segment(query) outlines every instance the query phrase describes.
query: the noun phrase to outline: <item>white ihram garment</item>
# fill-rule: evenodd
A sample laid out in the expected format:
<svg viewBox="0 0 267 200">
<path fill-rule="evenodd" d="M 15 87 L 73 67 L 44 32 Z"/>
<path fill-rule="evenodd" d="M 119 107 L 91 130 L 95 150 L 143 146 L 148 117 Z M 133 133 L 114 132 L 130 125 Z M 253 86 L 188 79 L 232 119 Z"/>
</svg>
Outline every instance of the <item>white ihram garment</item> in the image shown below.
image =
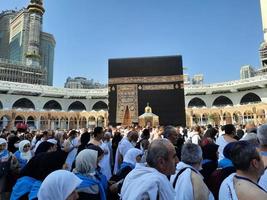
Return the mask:
<svg viewBox="0 0 267 200">
<path fill-rule="evenodd" d="M 104 156 L 100 162 L 99 161 L 99 166 L 101 167 L 101 171 L 106 177 L 108 181 L 110 179 L 112 175 L 111 173 L 110 158 L 110 151 L 108 145 L 108 143 L 107 142 L 103 142 L 100 146 L 103 150 L 104 152 Z"/>
<path fill-rule="evenodd" d="M 172 186 L 166 176 L 155 169 L 150 167 L 141 166 L 139 165 L 127 175 L 124 181 L 121 191 L 121 196 L 122 200 L 141 200 L 145 199 L 156 200 L 157 198 L 161 200 L 174 200 L 175 198 L 175 192 Z"/>
<path fill-rule="evenodd" d="M 119 155 L 122 155 L 123 159 L 125 155 L 129 149 L 134 148 L 134 147 L 130 142 L 127 137 L 125 137 L 119 142 L 118 149 L 117 147 L 115 159 L 114 169 L 113 173 L 116 174 L 117 174 L 117 173 L 119 169 L 119 162 L 118 164 Z"/>
<path fill-rule="evenodd" d="M 233 180 L 233 179 L 235 175 L 235 173 L 233 173 L 227 177 L 222 183 L 220 187 L 219 194 L 219 200 L 238 200 L 238 198 L 234 187 Z"/>
<path fill-rule="evenodd" d="M 191 176 L 192 171 L 193 167 L 183 162 L 179 162 L 176 167 L 176 171 L 175 175 L 172 175 L 170 179 L 172 186 L 175 179 L 175 178 L 180 171 L 181 170 L 185 168 L 186 168 L 179 176 L 175 185 L 175 189 L 176 193 L 177 194 L 175 199 L 178 200 L 190 200 L 195 199 L 194 197 L 193 186 Z M 211 192 L 210 191 L 208 200 L 214 200 L 214 198 Z M 193 170 L 200 176 L 202 176 L 197 170 Z"/>
</svg>

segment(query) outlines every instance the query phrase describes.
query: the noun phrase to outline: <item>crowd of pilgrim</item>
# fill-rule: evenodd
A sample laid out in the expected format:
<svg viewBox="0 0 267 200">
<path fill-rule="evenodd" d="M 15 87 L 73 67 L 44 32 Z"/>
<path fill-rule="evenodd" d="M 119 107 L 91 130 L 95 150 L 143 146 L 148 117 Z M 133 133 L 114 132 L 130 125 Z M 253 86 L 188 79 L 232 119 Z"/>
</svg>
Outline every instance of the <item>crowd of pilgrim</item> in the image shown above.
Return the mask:
<svg viewBox="0 0 267 200">
<path fill-rule="evenodd" d="M 33 132 L 21 131 L 11 132 L 3 130 L 0 135 L 0 200 L 8 199 L 15 200 L 19 199 L 42 200 L 70 200 L 83 199 L 138 200 L 145 199 L 156 200 L 210 200 L 214 199 L 227 200 L 267 199 L 267 152 L 267 124 L 256 127 L 253 123 L 249 123 L 245 126 L 235 126 L 231 124 L 218 127 L 206 126 L 195 126 L 191 128 L 185 128 L 170 126 L 152 128 L 130 127 L 125 128 L 121 127 L 103 129 L 102 127 L 97 127 L 92 130 L 87 129 L 64 131 L 41 131 Z"/>
</svg>

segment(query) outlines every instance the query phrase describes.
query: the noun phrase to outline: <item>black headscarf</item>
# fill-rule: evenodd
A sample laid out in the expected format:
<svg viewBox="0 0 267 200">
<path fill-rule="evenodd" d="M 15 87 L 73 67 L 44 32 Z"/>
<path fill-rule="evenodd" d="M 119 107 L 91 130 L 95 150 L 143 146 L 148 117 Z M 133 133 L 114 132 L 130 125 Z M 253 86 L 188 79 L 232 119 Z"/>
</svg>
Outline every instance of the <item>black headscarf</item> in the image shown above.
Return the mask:
<svg viewBox="0 0 267 200">
<path fill-rule="evenodd" d="M 41 143 L 40 143 L 35 152 L 35 155 L 37 155 L 41 153 L 46 152 L 53 146 L 54 146 L 54 144 L 50 142 L 45 141 Z"/>
<path fill-rule="evenodd" d="M 218 130 L 214 128 L 210 128 L 205 132 L 204 136 L 205 138 L 209 138 L 208 137 L 213 139 L 214 141 L 215 139 L 216 134 L 217 136 Z"/>
<path fill-rule="evenodd" d="M 103 155 L 104 153 L 104 152 L 101 147 L 97 146 L 98 145 L 88 144 L 87 147 L 87 149 L 91 149 L 97 151 L 98 152 L 98 156 L 96 157 L 99 157 Z"/>
<path fill-rule="evenodd" d="M 84 132 L 81 136 L 81 140 L 80 138 L 81 143 L 78 148 L 78 150 L 77 154 L 81 151 L 85 149 L 87 145 L 90 140 L 90 133 L 88 132 Z"/>
<path fill-rule="evenodd" d="M 230 158 L 232 147 L 234 146 L 236 142 L 231 142 L 227 144 L 224 149 L 223 152 L 224 157 L 231 160 L 231 156 Z"/>
<path fill-rule="evenodd" d="M 213 143 L 209 143 L 205 145 L 202 148 L 203 155 L 203 159 L 207 159 L 211 160 L 216 161 L 218 160 L 217 153 L 219 146 L 219 145 Z"/>
<path fill-rule="evenodd" d="M 8 139 L 8 151 L 14 153 L 19 149 L 14 146 L 15 142 L 16 143 L 20 140 L 19 137 L 18 137 L 14 135 L 12 137 L 11 135 Z"/>
<path fill-rule="evenodd" d="M 46 178 L 47 175 L 56 170 L 61 169 L 65 162 L 68 154 L 66 152 L 62 151 L 57 151 L 55 152 L 41 153 L 36 156 L 33 157 L 22 170 L 20 174 L 21 178 L 23 176 L 28 176 L 36 179 L 42 181 Z"/>
</svg>

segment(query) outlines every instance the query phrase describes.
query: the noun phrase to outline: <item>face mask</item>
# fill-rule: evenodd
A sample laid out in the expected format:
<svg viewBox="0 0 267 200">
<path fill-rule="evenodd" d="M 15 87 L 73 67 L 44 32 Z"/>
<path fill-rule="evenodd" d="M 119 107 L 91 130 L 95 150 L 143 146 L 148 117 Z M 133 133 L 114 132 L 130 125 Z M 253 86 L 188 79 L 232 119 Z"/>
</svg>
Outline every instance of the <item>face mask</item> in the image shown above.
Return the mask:
<svg viewBox="0 0 267 200">
<path fill-rule="evenodd" d="M 14 146 L 15 148 L 19 148 L 19 143 L 15 143 Z"/>
</svg>

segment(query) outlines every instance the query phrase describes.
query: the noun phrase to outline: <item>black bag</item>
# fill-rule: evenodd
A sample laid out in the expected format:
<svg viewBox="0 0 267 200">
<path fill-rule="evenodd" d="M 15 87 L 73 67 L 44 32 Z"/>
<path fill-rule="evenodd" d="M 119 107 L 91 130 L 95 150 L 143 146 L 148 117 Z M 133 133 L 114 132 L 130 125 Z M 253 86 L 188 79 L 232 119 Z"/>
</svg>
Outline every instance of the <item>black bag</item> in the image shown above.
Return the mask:
<svg viewBox="0 0 267 200">
<path fill-rule="evenodd" d="M 10 170 L 12 156 L 10 156 L 8 160 L 3 162 L 0 161 L 0 178 L 8 174 Z"/>
</svg>

